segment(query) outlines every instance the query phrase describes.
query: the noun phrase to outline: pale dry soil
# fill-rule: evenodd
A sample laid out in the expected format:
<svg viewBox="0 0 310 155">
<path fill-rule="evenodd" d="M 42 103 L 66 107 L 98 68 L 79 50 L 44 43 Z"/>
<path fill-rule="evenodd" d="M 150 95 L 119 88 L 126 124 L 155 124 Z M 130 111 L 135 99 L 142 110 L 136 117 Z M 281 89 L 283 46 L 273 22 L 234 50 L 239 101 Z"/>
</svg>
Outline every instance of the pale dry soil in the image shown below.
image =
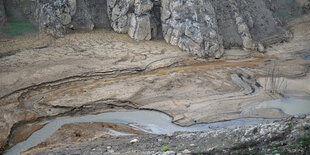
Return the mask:
<svg viewBox="0 0 310 155">
<path fill-rule="evenodd" d="M 310 79 L 307 75 L 309 68 L 310 61 L 302 58 L 299 53 L 310 53 L 310 20 L 309 15 L 291 22 L 290 28 L 295 36 L 289 42 L 276 45 L 267 48 L 267 53 L 263 54 L 248 52 L 238 49 L 227 50 L 225 56 L 219 60 L 197 58 L 161 41 L 136 42 L 126 35 L 118 34 L 105 30 L 99 30 L 91 32 L 70 34 L 55 40 L 43 35 L 29 36 L 25 38 L 21 37 L 15 38 L 1 38 L 0 75 L 0 147 L 2 151 L 12 146 L 22 139 L 14 140 L 16 130 L 28 127 L 30 133 L 38 129 L 41 125 L 32 126 L 28 124 L 44 122 L 46 120 L 69 115 L 81 115 L 115 111 L 124 111 L 136 109 L 147 109 L 161 111 L 173 117 L 173 122 L 182 126 L 186 126 L 198 123 L 209 123 L 247 117 L 280 118 L 289 116 L 278 109 L 260 109 L 246 110 L 263 102 L 281 96 L 276 94 L 270 94 L 264 83 L 264 79 L 269 77 L 268 72 L 276 61 L 280 74 L 278 75 L 288 80 L 289 90 L 283 95 L 292 97 L 299 96 L 309 96 L 310 92 L 309 87 Z M 40 39 L 32 46 L 28 46 L 27 42 Z M 300 91 L 297 95 L 292 92 Z"/>
</svg>

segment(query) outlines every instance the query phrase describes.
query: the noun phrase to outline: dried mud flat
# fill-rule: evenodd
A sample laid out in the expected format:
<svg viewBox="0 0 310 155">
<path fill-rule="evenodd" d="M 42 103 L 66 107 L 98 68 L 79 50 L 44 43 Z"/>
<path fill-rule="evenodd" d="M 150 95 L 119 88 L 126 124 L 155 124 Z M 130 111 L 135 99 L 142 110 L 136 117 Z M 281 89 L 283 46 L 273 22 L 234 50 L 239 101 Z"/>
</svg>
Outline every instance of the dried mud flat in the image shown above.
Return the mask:
<svg viewBox="0 0 310 155">
<path fill-rule="evenodd" d="M 229 120 L 246 117 L 271 118 L 289 117 L 278 109 L 248 109 L 264 101 L 269 100 L 277 96 L 266 93 L 264 81 L 258 79 L 268 76 L 268 71 L 276 61 L 282 77 L 289 79 L 288 85 L 293 83 L 294 87 L 290 87 L 285 95 L 290 97 L 310 95 L 310 88 L 304 83 L 310 83 L 308 73 L 310 61 L 301 57 L 310 53 L 310 27 L 309 14 L 300 19 L 293 20 L 291 29 L 294 34 L 294 38 L 288 42 L 269 47 L 266 54 L 252 53 L 237 49 L 228 50 L 223 58 L 219 60 L 208 60 L 200 59 L 182 52 L 176 47 L 171 46 L 162 41 L 137 42 L 124 35 L 114 33 L 107 30 L 99 30 L 92 32 L 71 34 L 56 40 L 46 38 L 32 47 L 26 47 L 22 45 L 10 46 L 14 39 L 0 42 L 1 49 L 0 66 L 0 147 L 2 151 L 15 145 L 16 130 L 50 119 L 65 116 L 73 116 L 115 111 L 125 111 L 137 109 L 149 109 L 163 112 L 173 117 L 174 123 L 184 126 L 200 123 L 208 123 Z M 26 136 L 38 129 L 38 125 L 33 127 Z M 27 40 L 37 39 L 36 36 Z M 298 91 L 298 94 L 291 93 Z"/>
</svg>

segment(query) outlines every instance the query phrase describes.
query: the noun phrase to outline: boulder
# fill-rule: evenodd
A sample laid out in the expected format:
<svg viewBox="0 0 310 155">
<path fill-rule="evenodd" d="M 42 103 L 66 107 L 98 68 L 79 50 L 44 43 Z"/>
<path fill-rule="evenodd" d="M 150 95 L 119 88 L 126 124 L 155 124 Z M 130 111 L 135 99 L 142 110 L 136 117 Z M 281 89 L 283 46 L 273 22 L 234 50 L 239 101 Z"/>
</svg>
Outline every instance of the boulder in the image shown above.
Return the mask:
<svg viewBox="0 0 310 155">
<path fill-rule="evenodd" d="M 150 16 L 148 15 L 143 15 L 137 16 L 133 14 L 132 14 L 130 18 L 131 18 L 130 25 L 128 33 L 130 37 L 135 39 L 138 40 L 151 40 L 151 24 Z"/>
<path fill-rule="evenodd" d="M 77 9 L 77 1 L 75 0 L 57 0 L 53 1 L 45 0 L 41 0 L 43 1 L 39 1 L 38 6 L 35 11 L 39 13 L 35 15 L 36 21 L 38 21 L 38 25 L 40 30 L 48 33 L 58 37 L 62 36 L 66 31 L 67 27 L 71 27 L 73 26 L 69 24 L 72 22 L 72 16 L 76 15 Z"/>
<path fill-rule="evenodd" d="M 109 18 L 111 22 L 111 26 L 114 31 L 121 33 L 128 33 L 130 37 L 136 40 L 150 40 L 154 37 L 156 37 L 158 32 L 157 28 L 160 22 L 158 22 L 158 18 L 156 18 L 155 11 L 151 11 L 154 9 L 154 3 L 150 0 L 118 0 L 120 1 L 112 0 L 108 0 L 108 12 Z"/>
<path fill-rule="evenodd" d="M 133 12 L 130 16 L 130 22 L 129 29 L 128 33 L 131 38 L 138 40 L 151 40 L 152 36 L 151 27 L 151 15 L 150 11 L 151 11 L 153 7 L 153 3 L 149 0 L 135 0 L 134 7 L 134 14 Z"/>
</svg>

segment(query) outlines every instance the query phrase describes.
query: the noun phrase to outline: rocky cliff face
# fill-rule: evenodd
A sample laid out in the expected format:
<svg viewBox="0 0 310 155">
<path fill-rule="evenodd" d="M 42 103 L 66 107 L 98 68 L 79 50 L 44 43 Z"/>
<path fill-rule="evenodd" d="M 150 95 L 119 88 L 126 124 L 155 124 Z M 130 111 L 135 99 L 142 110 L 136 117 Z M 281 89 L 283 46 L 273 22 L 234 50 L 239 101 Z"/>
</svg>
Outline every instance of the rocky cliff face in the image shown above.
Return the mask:
<svg viewBox="0 0 310 155">
<path fill-rule="evenodd" d="M 53 35 L 59 37 L 72 30 L 92 30 L 95 28 L 104 28 L 111 27 L 115 31 L 119 33 L 127 33 L 132 38 L 136 40 L 149 40 L 162 37 L 166 40 L 166 42 L 179 47 L 183 50 L 192 53 L 201 57 L 214 57 L 219 58 L 224 52 L 224 48 L 240 47 L 246 50 L 259 51 L 264 51 L 264 46 L 288 39 L 289 33 L 281 27 L 280 22 L 274 13 L 277 8 L 275 2 L 268 0 L 226 0 L 222 1 L 214 0 L 109 0 L 105 1 L 97 0 L 38 0 L 34 1 L 24 0 L 4 0 L 5 4 L 3 8 L 3 1 L 0 1 L 0 22 L 5 21 L 5 10 L 11 16 L 20 16 L 18 12 L 20 12 L 28 18 L 42 31 Z"/>
<path fill-rule="evenodd" d="M 179 46 L 183 50 L 190 52 L 202 57 L 213 56 L 220 57 L 223 53 L 223 41 L 222 36 L 219 35 L 219 31 L 216 17 L 216 13 L 211 1 L 201 0 L 162 0 L 162 12 L 161 17 L 163 28 L 163 32 L 166 42 Z"/>
<path fill-rule="evenodd" d="M 4 4 L 3 0 L 0 0 L 0 26 L 4 24 L 6 20 L 6 15 L 5 11 Z"/>
<path fill-rule="evenodd" d="M 280 26 L 270 10 L 267 7 L 265 1 L 258 1 L 252 0 L 248 1 L 242 0 L 214 1 L 216 0 L 163 0 L 159 1 L 143 0 L 108 0 L 108 10 L 112 28 L 117 32 L 122 33 L 128 33 L 129 36 L 137 40 L 149 40 L 153 38 L 158 30 L 159 25 L 162 26 L 162 34 L 167 43 L 178 46 L 183 50 L 202 57 L 214 57 L 219 58 L 224 52 L 224 48 L 236 47 L 241 47 L 247 50 L 253 50 L 264 51 L 264 45 L 268 44 L 272 39 L 275 42 L 287 38 L 287 31 Z M 160 21 L 157 12 L 160 11 L 152 8 L 161 6 L 160 17 Z"/>
<path fill-rule="evenodd" d="M 108 0 L 108 12 L 109 18 L 111 22 L 111 25 L 114 31 L 121 33 L 128 33 L 130 37 L 139 40 L 150 40 L 153 38 L 157 38 L 160 34 L 161 23 L 160 20 L 160 8 L 161 4 L 159 0 L 119 0 L 121 1 L 113 0 Z"/>
<path fill-rule="evenodd" d="M 71 30 L 93 30 L 95 26 L 98 28 L 105 28 L 109 27 L 109 23 L 107 15 L 107 6 L 105 1 L 97 0 L 56 0 L 52 1 L 48 0 L 38 0 L 34 1 L 24 0 L 4 0 L 7 14 L 13 18 L 27 18 L 35 24 L 41 32 L 47 33 L 60 38 L 63 34 L 67 33 Z"/>
</svg>

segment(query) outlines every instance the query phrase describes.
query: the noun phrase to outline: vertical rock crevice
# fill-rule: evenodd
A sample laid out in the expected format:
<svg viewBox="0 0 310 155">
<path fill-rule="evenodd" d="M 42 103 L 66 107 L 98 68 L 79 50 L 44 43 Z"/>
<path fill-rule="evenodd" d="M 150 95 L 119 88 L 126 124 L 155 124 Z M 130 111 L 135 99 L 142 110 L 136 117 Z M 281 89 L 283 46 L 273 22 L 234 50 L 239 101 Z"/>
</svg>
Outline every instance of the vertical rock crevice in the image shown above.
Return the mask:
<svg viewBox="0 0 310 155">
<path fill-rule="evenodd" d="M 4 0 L 0 0 L 0 28 L 3 26 L 7 19 L 6 14 L 4 2 Z"/>
<path fill-rule="evenodd" d="M 242 47 L 246 50 L 255 50 L 255 46 L 256 46 L 252 39 L 248 24 L 249 22 L 247 23 L 242 13 L 240 8 L 243 6 L 241 4 L 247 6 L 246 3 L 247 5 L 246 1 L 240 0 L 241 2 L 238 4 L 239 3 L 234 0 L 229 0 L 233 13 L 232 17 L 235 19 L 235 23 L 237 26 L 237 31 L 242 40 Z M 249 16 L 247 11 L 244 11 L 244 14 L 248 15 L 249 19 L 250 19 L 251 19 L 251 15 L 250 14 Z M 249 21 L 251 20 L 247 20 Z"/>
<path fill-rule="evenodd" d="M 128 33 L 130 37 L 136 40 L 149 40 L 153 39 L 158 38 L 159 31 L 161 27 L 159 18 L 160 14 L 160 2 L 157 0 L 108 0 L 108 12 L 109 18 L 111 22 L 111 26 L 113 30 L 119 33 Z"/>
<path fill-rule="evenodd" d="M 153 2 L 152 4 L 151 0 L 135 0 L 134 5 L 134 13 L 129 14 L 129 28 L 128 33 L 130 37 L 135 39 L 138 40 L 151 40 L 152 36 L 151 31 L 151 15 L 150 11 L 151 11 L 153 7 Z"/>
</svg>

